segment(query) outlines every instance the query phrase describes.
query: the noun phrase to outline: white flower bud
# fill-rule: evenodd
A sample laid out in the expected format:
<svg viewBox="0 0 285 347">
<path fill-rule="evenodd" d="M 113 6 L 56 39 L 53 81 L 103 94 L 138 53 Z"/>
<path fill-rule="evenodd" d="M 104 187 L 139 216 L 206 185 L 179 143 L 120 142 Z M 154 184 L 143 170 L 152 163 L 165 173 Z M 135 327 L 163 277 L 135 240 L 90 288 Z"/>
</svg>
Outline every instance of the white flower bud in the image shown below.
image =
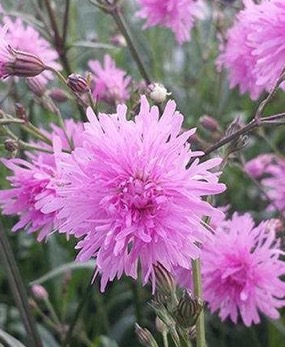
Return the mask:
<svg viewBox="0 0 285 347">
<path fill-rule="evenodd" d="M 163 85 L 159 83 L 153 83 L 149 85 L 148 88 L 149 95 L 152 100 L 157 103 L 161 103 L 165 101 L 167 96 L 170 95 L 171 95 Z"/>
</svg>

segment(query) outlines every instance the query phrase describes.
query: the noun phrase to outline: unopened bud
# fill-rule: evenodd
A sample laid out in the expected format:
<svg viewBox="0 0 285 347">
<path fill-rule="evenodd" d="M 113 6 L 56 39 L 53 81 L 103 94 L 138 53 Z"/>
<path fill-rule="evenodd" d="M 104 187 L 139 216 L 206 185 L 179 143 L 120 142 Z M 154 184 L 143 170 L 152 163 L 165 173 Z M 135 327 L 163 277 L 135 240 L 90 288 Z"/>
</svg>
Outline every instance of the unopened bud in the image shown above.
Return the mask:
<svg viewBox="0 0 285 347">
<path fill-rule="evenodd" d="M 36 96 L 41 97 L 45 94 L 46 89 L 43 83 L 38 79 L 33 78 L 29 78 L 27 79 L 27 83 L 29 87 L 29 88 Z"/>
<path fill-rule="evenodd" d="M 5 149 L 9 152 L 11 153 L 15 153 L 19 148 L 18 142 L 16 140 L 12 139 L 7 139 L 6 141 L 5 139 L 4 145 Z"/>
<path fill-rule="evenodd" d="M 41 285 L 37 284 L 33 284 L 35 285 L 32 285 L 31 290 L 34 297 L 39 300 L 47 300 L 48 298 L 48 293 L 45 288 Z"/>
<path fill-rule="evenodd" d="M 192 327 L 190 326 L 196 325 L 195 324 L 200 313 L 204 305 L 203 301 L 199 298 L 198 297 L 194 297 L 192 294 L 187 291 L 185 291 L 183 295 L 180 299 L 177 307 L 175 317 L 177 321 L 182 327 L 187 328 Z"/>
<path fill-rule="evenodd" d="M 231 141 L 227 147 L 227 153 L 228 155 L 237 151 L 238 151 L 244 147 L 247 143 L 248 138 L 246 135 L 242 135 L 235 138 L 232 142 Z M 242 127 L 243 125 L 239 117 L 237 117 L 229 126 L 227 130 L 225 135 L 227 136 L 232 135 L 239 131 Z"/>
<path fill-rule="evenodd" d="M 207 130 L 216 132 L 219 128 L 219 124 L 216 119 L 210 116 L 206 115 L 205 115 L 201 117 L 200 118 L 199 120 L 200 124 Z"/>
<path fill-rule="evenodd" d="M 135 332 L 137 336 L 140 343 L 145 347 L 158 347 L 158 345 L 155 340 L 151 333 L 148 329 L 140 327 L 136 322 L 135 327 Z"/>
<path fill-rule="evenodd" d="M 165 101 L 167 96 L 170 95 L 171 95 L 163 85 L 159 83 L 153 83 L 148 86 L 148 94 L 151 99 L 155 102 L 157 103 L 161 103 Z"/>
<path fill-rule="evenodd" d="M 167 298 L 172 297 L 176 289 L 176 284 L 173 277 L 166 268 L 159 263 L 154 267 L 155 278 L 156 280 L 156 289 L 158 293 Z"/>
<path fill-rule="evenodd" d="M 118 34 L 113 35 L 111 38 L 111 43 L 115 45 L 116 46 L 123 47 L 127 47 L 127 43 L 125 37 L 121 34 L 118 33 Z"/>
<path fill-rule="evenodd" d="M 46 67 L 42 60 L 38 56 L 25 52 L 15 50 L 10 46 L 8 46 L 7 49 L 10 55 L 10 59 L 2 64 L 1 69 L 1 74 L 4 78 L 9 76 L 28 77 L 34 77 L 38 75 L 44 71 Z"/>
<path fill-rule="evenodd" d="M 77 93 L 82 94 L 89 92 L 90 88 L 90 85 L 86 79 L 79 74 L 73 73 L 67 77 L 67 84 L 72 91 Z"/>
<path fill-rule="evenodd" d="M 165 333 L 163 332 L 168 331 L 168 328 L 166 324 L 158 317 L 156 317 L 155 322 L 156 330 L 161 333 Z"/>
<path fill-rule="evenodd" d="M 196 325 L 192 326 L 189 330 L 189 336 L 190 340 L 192 340 L 196 339 L 197 333 Z"/>
<path fill-rule="evenodd" d="M 69 98 L 67 93 L 63 90 L 59 88 L 52 88 L 48 93 L 49 97 L 54 101 L 59 103 L 63 103 L 67 101 L 68 99 Z"/>
<path fill-rule="evenodd" d="M 15 106 L 16 110 L 16 114 L 17 118 L 21 119 L 25 121 L 28 121 L 28 116 L 27 116 L 25 107 L 20 103 L 16 103 Z"/>
</svg>

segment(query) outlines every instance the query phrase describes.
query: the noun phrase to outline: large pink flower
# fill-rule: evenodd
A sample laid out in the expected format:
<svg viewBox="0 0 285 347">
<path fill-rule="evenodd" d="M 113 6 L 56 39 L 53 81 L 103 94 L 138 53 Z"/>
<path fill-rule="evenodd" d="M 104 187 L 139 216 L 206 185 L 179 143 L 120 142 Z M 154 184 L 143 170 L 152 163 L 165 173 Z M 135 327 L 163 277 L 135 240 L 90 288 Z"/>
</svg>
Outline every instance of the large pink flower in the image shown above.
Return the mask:
<svg viewBox="0 0 285 347">
<path fill-rule="evenodd" d="M 19 220 L 11 231 L 15 231 L 25 228 L 28 233 L 39 232 L 38 241 L 41 241 L 49 235 L 55 229 L 56 217 L 56 213 L 43 213 L 42 209 L 46 202 L 55 198 L 56 194 L 56 181 L 60 175 L 60 169 L 55 160 L 54 154 L 41 152 L 35 153 L 27 153 L 29 160 L 25 160 L 17 158 L 8 160 L 2 159 L 3 164 L 13 172 L 13 176 L 8 177 L 12 187 L 9 189 L 0 191 L 0 204 L 3 214 L 10 215 L 19 215 Z M 83 130 L 82 124 L 70 120 L 65 122 L 66 131 L 68 135 L 76 145 L 81 144 L 80 134 Z M 52 137 L 60 139 L 60 144 L 63 148 L 68 149 L 68 144 L 62 129 L 54 125 Z M 43 143 L 36 144 L 52 151 L 51 147 Z"/>
<path fill-rule="evenodd" d="M 40 36 L 39 32 L 32 27 L 25 24 L 20 18 L 12 19 L 4 15 L 3 22 L 8 29 L 5 38 L 6 40 L 14 49 L 30 53 L 38 57 L 42 60 L 45 65 L 50 66 L 56 69 L 60 70 L 61 68 L 60 64 L 57 61 L 58 55 L 54 48 L 50 44 L 47 40 Z M 49 80 L 53 79 L 53 74 L 49 71 L 45 71 L 37 76 L 32 78 L 38 79 L 41 84 L 45 85 Z"/>
<path fill-rule="evenodd" d="M 58 193 L 61 198 L 55 199 L 45 206 L 46 213 L 59 210 L 58 217 L 62 220 L 61 231 L 85 237 L 77 244 L 80 251 L 78 258 L 81 262 L 96 256 L 97 271 L 102 274 L 101 288 L 103 291 L 108 281 L 125 274 L 137 279 L 140 264 L 144 284 L 150 277 L 154 281 L 154 265 L 160 262 L 169 272 L 176 264 L 186 268 L 190 268 L 191 258 L 199 257 L 200 249 L 195 242 L 203 242 L 208 232 L 201 221 L 203 216 L 215 216 L 221 213 L 201 198 L 213 194 L 218 194 L 226 188 L 218 182 L 218 174 L 208 171 L 220 163 L 218 158 L 199 163 L 197 157 L 202 153 L 191 151 L 187 139 L 196 131 L 193 129 L 180 135 L 183 117 L 176 109 L 175 101 L 169 101 L 160 119 L 157 106 L 150 108 L 146 98 L 142 96 L 140 113 L 132 120 L 127 120 L 127 107 L 119 104 L 116 115 L 100 114 L 98 120 L 90 108 L 87 112 L 89 121 L 86 125 L 82 148 L 76 148 L 73 154 L 73 165 L 70 161 L 61 163 L 64 184 L 59 184 Z M 185 168 L 192 157 L 193 161 L 189 168 Z"/>
<path fill-rule="evenodd" d="M 246 8 L 238 14 L 233 27 L 229 29 L 227 36 L 227 43 L 224 50 L 218 58 L 218 67 L 224 66 L 229 72 L 230 87 L 234 87 L 238 85 L 241 93 L 249 92 L 251 98 L 254 100 L 258 98 L 264 90 L 269 91 L 274 86 L 284 67 L 285 53 L 285 4 L 283 0 L 264 0 L 260 4 L 256 4 L 251 0 L 244 0 Z"/>
<path fill-rule="evenodd" d="M 204 245 L 202 253 L 202 265 L 204 296 L 209 305 L 212 312 L 218 311 L 222 321 L 228 317 L 235 323 L 240 315 L 245 325 L 249 326 L 260 321 L 260 312 L 273 319 L 277 319 L 279 314 L 277 309 L 285 305 L 285 284 L 280 278 L 285 272 L 285 263 L 279 259 L 281 253 L 279 241 L 275 239 L 275 233 L 270 224 L 263 222 L 256 227 L 249 214 L 242 215 L 234 214 L 232 219 L 224 221 L 217 227 L 214 238 Z"/>
<path fill-rule="evenodd" d="M 106 101 L 107 103 L 116 104 L 124 102 L 128 100 L 129 96 L 128 86 L 130 85 L 131 78 L 127 76 L 126 72 L 116 67 L 115 63 L 109 55 L 105 55 L 104 60 L 104 64 L 102 67 L 99 61 L 95 60 L 89 61 L 89 66 L 93 74 L 94 88 L 91 89 L 95 99 Z"/>
<path fill-rule="evenodd" d="M 190 40 L 190 33 L 196 19 L 203 17 L 203 6 L 200 0 L 196 1 L 192 0 L 138 0 L 140 7 L 140 11 L 136 14 L 140 17 L 146 19 L 145 27 L 150 27 L 158 25 L 166 27 L 171 29 L 175 35 L 177 41 L 180 44 Z"/>
</svg>

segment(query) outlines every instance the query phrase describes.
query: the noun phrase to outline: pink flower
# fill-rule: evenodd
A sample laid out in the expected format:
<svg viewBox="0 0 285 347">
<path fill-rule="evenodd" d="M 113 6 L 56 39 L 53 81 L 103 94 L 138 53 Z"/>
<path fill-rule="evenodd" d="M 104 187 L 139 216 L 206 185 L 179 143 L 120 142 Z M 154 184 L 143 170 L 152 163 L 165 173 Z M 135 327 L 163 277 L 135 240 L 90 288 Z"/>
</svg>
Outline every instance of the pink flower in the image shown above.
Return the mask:
<svg viewBox="0 0 285 347">
<path fill-rule="evenodd" d="M 229 29 L 227 36 L 227 43 L 225 49 L 220 55 L 217 62 L 220 69 L 223 65 L 229 72 L 230 87 L 232 88 L 238 85 L 242 94 L 248 91 L 253 100 L 257 99 L 264 90 L 270 91 L 277 81 L 284 67 L 285 51 L 285 4 L 283 0 L 264 0 L 260 4 L 256 4 L 251 0 L 244 0 L 246 8 L 238 14 L 233 27 Z M 285 87 L 283 83 L 282 87 Z"/>
<path fill-rule="evenodd" d="M 189 0 L 137 0 L 141 8 L 136 14 L 140 17 L 146 19 L 145 28 L 155 26 L 157 25 L 170 28 L 175 35 L 177 41 L 180 44 L 190 40 L 190 32 L 196 19 L 203 18 L 204 14 L 203 6 L 201 1 Z"/>
<path fill-rule="evenodd" d="M 27 153 L 29 160 L 17 159 L 2 159 L 3 164 L 13 172 L 13 176 L 8 177 L 12 187 L 9 189 L 0 191 L 0 205 L 2 208 L 2 213 L 8 215 L 19 215 L 19 220 L 11 231 L 17 231 L 24 228 L 30 233 L 39 231 L 38 241 L 42 241 L 45 238 L 55 229 L 56 217 L 56 213 L 48 213 L 46 214 L 41 211 L 46 202 L 54 199 L 56 195 L 55 182 L 59 177 L 60 171 L 60 167 L 58 167 L 53 154 L 42 152 L 35 153 Z M 83 129 L 83 125 L 70 120 L 65 122 L 67 132 L 75 144 L 81 144 L 80 133 Z M 53 125 L 53 137 L 61 139 L 64 148 L 68 149 L 67 141 L 64 135 L 63 130 Z M 36 143 L 47 149 L 52 150 L 52 148 L 43 143 Z"/>
<path fill-rule="evenodd" d="M 231 219 L 225 221 L 218 226 L 213 240 L 204 245 L 202 253 L 202 266 L 204 297 L 208 303 L 212 312 L 219 311 L 220 318 L 224 320 L 228 317 L 236 324 L 239 313 L 245 325 L 249 326 L 260 321 L 259 313 L 262 313 L 273 319 L 277 319 L 279 315 L 277 309 L 285 305 L 285 284 L 280 278 L 285 272 L 284 262 L 278 258 L 283 253 L 280 249 L 280 243 L 276 239 L 271 226 L 267 228 L 267 222 L 262 222 L 256 228 L 250 214 L 239 215 L 235 213 Z"/>
<path fill-rule="evenodd" d="M 195 242 L 203 242 L 208 233 L 201 220 L 203 216 L 215 216 L 221 213 L 201 198 L 205 196 L 221 193 L 226 187 L 218 182 L 218 174 L 208 171 L 220 163 L 218 158 L 199 163 L 197 157 L 203 152 L 192 152 L 187 139 L 195 132 L 195 128 L 180 135 L 183 117 L 176 109 L 175 101 L 169 101 L 160 120 L 158 107 L 149 107 L 147 99 L 143 96 L 141 100 L 141 110 L 134 120 L 127 120 L 127 107 L 119 104 L 116 115 L 100 114 L 98 121 L 90 107 L 87 112 L 89 122 L 85 126 L 82 148 L 76 148 L 73 154 L 73 163 L 61 163 L 64 184 L 58 187 L 58 198 L 50 202 L 45 208 L 46 213 L 59 210 L 58 217 L 62 222 L 61 231 L 85 237 L 77 246 L 80 250 L 77 260 L 84 261 L 95 256 L 98 272 L 102 274 L 101 288 L 103 292 L 108 281 L 121 277 L 123 273 L 134 278 L 138 276 L 139 263 L 144 284 L 151 278 L 153 285 L 155 281 L 154 265 L 161 264 L 169 273 L 176 264 L 189 269 L 192 258 L 197 258 L 201 252 Z M 186 167 L 192 157 L 192 165 Z"/>
<path fill-rule="evenodd" d="M 39 32 L 32 27 L 23 23 L 22 19 L 18 18 L 13 20 L 9 17 L 5 16 L 3 19 L 3 23 L 7 26 L 8 30 L 5 37 L 7 42 L 15 49 L 19 51 L 27 52 L 34 55 L 38 57 L 43 61 L 45 65 L 50 66 L 56 69 L 60 70 L 61 66 L 55 61 L 59 58 L 57 52 L 53 49 L 48 41 L 40 36 Z M 45 71 L 37 76 L 32 78 L 38 79 L 44 86 L 49 80 L 53 79 L 53 74 L 49 71 Z"/>
<path fill-rule="evenodd" d="M 104 60 L 104 66 L 102 67 L 99 61 L 95 60 L 89 61 L 89 66 L 93 74 L 94 87 L 92 91 L 95 99 L 102 100 L 108 103 L 115 104 L 121 103 L 127 101 L 129 98 L 128 86 L 130 85 L 131 78 L 127 76 L 126 72 L 116 67 L 115 63 L 109 55 L 105 55 Z"/>
<path fill-rule="evenodd" d="M 248 174 L 250 176 L 254 178 L 261 178 L 265 173 L 266 175 L 266 170 L 269 166 L 274 160 L 274 155 L 272 154 L 262 154 L 251 160 L 247 162 L 245 166 L 245 170 Z"/>
</svg>

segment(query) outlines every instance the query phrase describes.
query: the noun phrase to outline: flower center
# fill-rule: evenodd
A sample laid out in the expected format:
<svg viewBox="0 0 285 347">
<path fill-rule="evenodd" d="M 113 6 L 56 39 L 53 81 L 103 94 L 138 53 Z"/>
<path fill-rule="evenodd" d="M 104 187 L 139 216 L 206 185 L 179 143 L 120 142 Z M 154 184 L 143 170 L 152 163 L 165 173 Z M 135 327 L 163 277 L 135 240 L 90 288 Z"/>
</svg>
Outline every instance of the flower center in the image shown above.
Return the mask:
<svg viewBox="0 0 285 347">
<path fill-rule="evenodd" d="M 131 212 L 135 215 L 140 215 L 145 217 L 147 215 L 154 216 L 160 208 L 162 203 L 166 201 L 161 187 L 150 180 L 143 181 L 143 180 L 136 178 L 131 177 L 125 181 L 120 184 L 120 191 L 119 195 L 122 209 L 127 210 Z"/>
</svg>

